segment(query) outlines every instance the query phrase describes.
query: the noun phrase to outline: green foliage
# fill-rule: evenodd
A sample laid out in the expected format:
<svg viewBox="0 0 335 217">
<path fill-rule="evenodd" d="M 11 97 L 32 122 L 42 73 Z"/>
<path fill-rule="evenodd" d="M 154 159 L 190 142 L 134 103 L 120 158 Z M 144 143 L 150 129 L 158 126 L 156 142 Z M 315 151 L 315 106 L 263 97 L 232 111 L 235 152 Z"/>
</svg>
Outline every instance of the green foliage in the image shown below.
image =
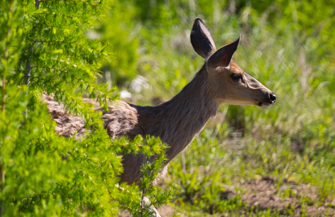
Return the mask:
<svg viewBox="0 0 335 217">
<path fill-rule="evenodd" d="M 97 80 L 104 65 L 112 63 L 111 46 L 106 37 L 95 37 L 96 27 L 108 12 L 112 4 L 101 1 L 37 1 L 35 2 L 13 0 L 9 1 L 1 1 L 0 16 L 0 51 L 1 55 L 0 74 L 1 79 L 0 143 L 0 171 L 1 175 L 0 216 L 115 216 L 120 209 L 139 210 L 143 189 L 136 186 L 120 185 L 118 175 L 123 171 L 121 154 L 123 151 L 157 157 L 157 161 L 147 165 L 143 171 L 144 175 L 142 183 L 148 195 L 154 197 L 153 204 L 158 205 L 167 200 L 168 195 L 150 184 L 164 162 L 164 146 L 159 139 L 149 138 L 143 139 L 139 137 L 130 143 L 127 139 L 116 139 L 112 141 L 103 128 L 103 121 L 99 118 L 102 114 L 93 111 L 92 105 L 82 102 L 82 94 L 87 94 L 106 109 L 109 102 L 117 98 L 114 88 L 107 88 L 107 84 L 97 84 Z M 41 100 L 42 94 L 53 94 L 56 100 L 62 102 L 69 111 L 85 118 L 88 132 L 85 137 L 79 140 L 61 137 L 55 134 L 55 125 Z M 149 210 L 142 210 L 142 214 L 147 214 Z"/>
<path fill-rule="evenodd" d="M 167 160 L 164 151 L 167 147 L 166 145 L 162 145 L 159 138 L 147 137 L 146 140 L 146 144 L 141 147 L 143 153 L 150 161 L 144 164 L 141 170 L 143 175 L 140 181 L 141 198 L 142 203 L 135 207 L 131 211 L 132 216 L 149 216 L 153 213 L 149 209 L 150 205 L 156 207 L 160 205 L 168 202 L 171 196 L 172 191 L 166 191 L 166 192 L 159 188 L 153 186 L 154 181 L 158 175 L 164 165 L 165 161 Z M 144 203 L 144 197 L 150 196 L 150 203 L 148 204 Z M 142 137 L 138 136 L 134 141 Z"/>
<path fill-rule="evenodd" d="M 228 215 L 233 216 L 273 216 L 297 214 L 293 204 L 280 212 L 274 209 L 261 210 L 258 206 L 248 204 L 239 196 L 245 194 L 245 182 L 265 176 L 273 177 L 277 197 L 294 197 L 301 206 L 298 215 L 307 216 L 311 206 L 325 206 L 332 209 L 335 195 L 334 176 L 335 102 L 334 51 L 334 3 L 326 0 L 316 1 L 247 1 L 187 0 L 177 1 L 149 0 L 104 2 L 92 1 L 42 1 L 38 10 L 32 2 L 15 0 L 9 1 L 2 0 L 0 12 L 0 87 L 1 113 L 0 117 L 1 173 L 5 171 L 0 200 L 3 213 L 8 216 L 27 215 L 116 215 L 118 208 L 127 209 L 134 215 L 148 215 L 148 204 L 141 203 L 144 196 L 149 197 L 152 204 L 156 206 L 166 201 L 171 193 L 163 191 L 150 183 L 164 160 L 159 140 L 136 137 L 131 143 L 124 138 L 112 142 L 100 125 L 99 114 L 93 112 L 90 105 L 80 102 L 84 92 L 104 105 L 115 98 L 115 89 L 105 84 L 98 85 L 97 81 L 102 73 L 104 82 L 126 88 L 127 83 L 138 74 L 147 77 L 152 88 L 142 91 L 135 96 L 141 104 L 149 104 L 154 96 L 166 101 L 183 88 L 205 61 L 194 54 L 189 42 L 189 32 L 195 17 L 201 17 L 210 29 L 218 47 L 230 42 L 242 34 L 242 41 L 234 57 L 239 66 L 276 93 L 278 99 L 275 105 L 265 110 L 252 106 L 220 106 L 218 117 L 213 119 L 183 154 L 170 163 L 168 179 L 163 185 L 175 190 L 172 206 L 178 211 L 188 216 Z M 40 99 L 42 93 L 54 93 L 57 100 L 64 102 L 69 111 L 84 115 L 88 126 L 93 126 L 94 130 L 80 141 L 69 138 L 62 138 L 54 134 L 54 127 Z M 117 185 L 117 175 L 122 171 L 120 152 L 158 157 L 154 164 L 146 164 L 141 186 Z M 292 188 L 281 189 L 286 181 L 313 186 L 316 196 L 301 195 Z M 27 62 L 31 69 L 30 86 L 26 87 Z M 227 199 L 221 196 L 231 189 L 237 194 Z"/>
<path fill-rule="evenodd" d="M 105 17 L 100 24 L 93 33 L 99 34 L 99 36 L 112 43 L 113 55 L 113 61 L 109 62 L 104 68 L 105 74 L 104 72 L 105 77 L 104 82 L 112 83 L 116 85 L 121 86 L 128 81 L 133 78 L 137 75 L 136 64 L 138 57 L 139 41 L 137 36 L 140 26 L 132 21 L 136 18 L 134 14 L 135 10 L 134 6 L 132 4 L 122 3 L 122 5 L 119 1 L 115 1 L 111 10 L 105 11 Z M 105 75 L 109 74 L 109 78 Z"/>
</svg>

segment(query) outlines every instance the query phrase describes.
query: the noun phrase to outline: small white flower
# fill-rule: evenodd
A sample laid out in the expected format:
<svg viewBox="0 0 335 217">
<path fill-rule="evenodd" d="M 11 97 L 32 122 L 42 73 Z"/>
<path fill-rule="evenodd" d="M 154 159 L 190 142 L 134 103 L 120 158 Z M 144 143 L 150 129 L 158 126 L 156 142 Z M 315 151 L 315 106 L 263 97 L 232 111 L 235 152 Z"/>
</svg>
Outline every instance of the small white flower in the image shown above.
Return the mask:
<svg viewBox="0 0 335 217">
<path fill-rule="evenodd" d="M 122 99 L 131 99 L 132 95 L 131 93 L 125 90 L 122 90 L 120 93 L 121 100 Z"/>
</svg>

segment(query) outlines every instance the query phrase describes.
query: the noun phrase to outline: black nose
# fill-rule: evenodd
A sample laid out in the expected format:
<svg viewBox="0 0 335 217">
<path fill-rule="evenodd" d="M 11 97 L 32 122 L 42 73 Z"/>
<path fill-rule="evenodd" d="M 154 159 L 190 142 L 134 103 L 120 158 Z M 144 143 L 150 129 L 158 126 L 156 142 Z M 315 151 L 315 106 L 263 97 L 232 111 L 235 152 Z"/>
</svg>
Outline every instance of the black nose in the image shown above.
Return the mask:
<svg viewBox="0 0 335 217">
<path fill-rule="evenodd" d="M 276 100 L 276 95 L 272 93 L 270 95 L 270 100 L 274 103 Z"/>
</svg>

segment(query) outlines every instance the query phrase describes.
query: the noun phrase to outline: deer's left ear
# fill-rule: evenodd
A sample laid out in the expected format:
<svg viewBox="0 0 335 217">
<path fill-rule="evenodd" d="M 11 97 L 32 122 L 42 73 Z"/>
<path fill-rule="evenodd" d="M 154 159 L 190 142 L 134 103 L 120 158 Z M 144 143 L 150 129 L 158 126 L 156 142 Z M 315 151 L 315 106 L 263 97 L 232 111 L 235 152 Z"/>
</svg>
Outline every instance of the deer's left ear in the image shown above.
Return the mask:
<svg viewBox="0 0 335 217">
<path fill-rule="evenodd" d="M 212 67 L 214 68 L 219 66 L 224 67 L 230 66 L 229 65 L 231 60 L 234 53 L 237 49 L 241 36 L 238 39 L 230 44 L 224 46 L 218 50 L 208 59 L 207 64 L 208 67 Z"/>
<path fill-rule="evenodd" d="M 216 51 L 216 49 L 214 41 L 210 32 L 206 26 L 200 18 L 196 18 L 198 19 L 195 19 L 193 27 L 190 36 L 192 45 L 197 54 L 198 54 L 205 59 L 206 59 L 212 54 Z"/>
</svg>

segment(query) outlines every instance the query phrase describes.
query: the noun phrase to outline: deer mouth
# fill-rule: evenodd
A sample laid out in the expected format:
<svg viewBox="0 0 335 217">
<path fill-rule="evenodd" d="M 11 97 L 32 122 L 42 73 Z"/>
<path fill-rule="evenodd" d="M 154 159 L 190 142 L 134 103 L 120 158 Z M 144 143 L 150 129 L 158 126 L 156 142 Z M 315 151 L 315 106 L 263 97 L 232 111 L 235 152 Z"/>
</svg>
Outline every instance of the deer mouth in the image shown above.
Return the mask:
<svg viewBox="0 0 335 217">
<path fill-rule="evenodd" d="M 264 108 L 270 107 L 270 106 L 274 104 L 274 102 L 270 103 L 265 102 L 255 101 L 257 102 L 257 106 Z"/>
<path fill-rule="evenodd" d="M 267 97 L 267 99 L 262 99 L 264 100 L 260 101 L 256 99 L 256 103 L 259 107 L 266 108 L 274 104 L 275 104 L 277 96 L 276 98 L 276 96 L 272 91 Z"/>
</svg>

